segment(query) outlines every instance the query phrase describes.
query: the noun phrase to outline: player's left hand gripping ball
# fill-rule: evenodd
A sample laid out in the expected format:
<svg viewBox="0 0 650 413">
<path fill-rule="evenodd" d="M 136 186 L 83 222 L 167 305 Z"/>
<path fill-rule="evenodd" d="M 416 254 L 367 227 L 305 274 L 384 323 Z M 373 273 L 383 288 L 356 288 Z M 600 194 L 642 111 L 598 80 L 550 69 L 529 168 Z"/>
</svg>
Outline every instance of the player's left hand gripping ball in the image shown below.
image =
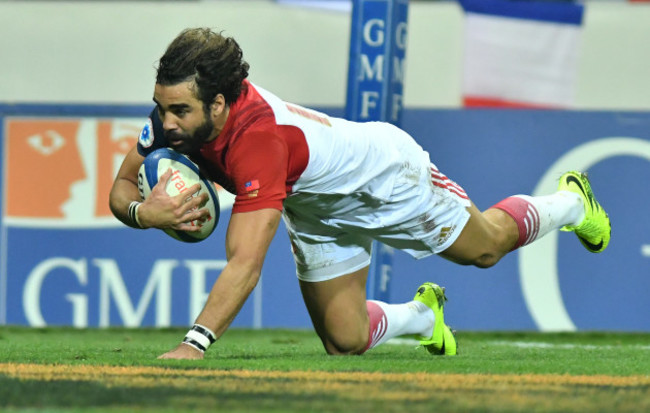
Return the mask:
<svg viewBox="0 0 650 413">
<path fill-rule="evenodd" d="M 198 226 L 201 230 L 194 232 L 190 232 L 171 229 L 163 230 L 170 236 L 183 242 L 198 242 L 204 240 L 213 232 L 217 225 L 220 211 L 218 197 L 213 184 L 203 177 L 197 165 L 192 162 L 188 157 L 169 148 L 162 148 L 154 151 L 147 156 L 141 165 L 138 176 L 138 186 L 143 199 L 148 197 L 152 189 L 158 182 L 161 176 L 170 168 L 172 169 L 172 176 L 165 189 L 170 196 L 175 196 L 187 190 L 197 183 L 201 183 L 201 189 L 195 196 L 204 192 L 208 194 L 208 200 L 205 206 L 209 212 L 208 218 L 202 221 L 192 221 L 192 225 Z"/>
</svg>

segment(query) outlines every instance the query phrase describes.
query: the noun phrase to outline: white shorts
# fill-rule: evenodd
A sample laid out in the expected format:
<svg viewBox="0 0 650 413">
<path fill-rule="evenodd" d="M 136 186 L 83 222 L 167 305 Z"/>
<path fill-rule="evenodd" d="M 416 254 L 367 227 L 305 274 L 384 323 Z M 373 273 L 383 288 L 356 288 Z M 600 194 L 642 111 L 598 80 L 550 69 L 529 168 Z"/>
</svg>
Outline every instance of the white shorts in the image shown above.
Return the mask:
<svg viewBox="0 0 650 413">
<path fill-rule="evenodd" d="M 398 171 L 392 193 L 388 200 L 378 199 L 367 193 L 339 194 L 303 193 L 291 194 L 285 201 L 283 218 L 288 230 L 299 279 L 308 282 L 317 282 L 329 280 L 362 269 L 370 264 L 373 239 L 405 252 L 418 259 L 442 252 L 455 242 L 469 219 L 467 208 L 471 203 L 463 189 L 445 176 L 430 162 L 427 152 L 421 151 L 424 155 L 415 167 L 412 162 Z"/>
</svg>

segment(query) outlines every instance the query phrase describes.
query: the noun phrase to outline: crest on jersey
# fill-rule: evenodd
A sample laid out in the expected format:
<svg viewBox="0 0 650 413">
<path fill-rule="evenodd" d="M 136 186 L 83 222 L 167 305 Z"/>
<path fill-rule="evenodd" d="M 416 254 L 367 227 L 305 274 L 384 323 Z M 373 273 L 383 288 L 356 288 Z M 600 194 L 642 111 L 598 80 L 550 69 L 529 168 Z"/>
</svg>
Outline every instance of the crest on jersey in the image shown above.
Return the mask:
<svg viewBox="0 0 650 413">
<path fill-rule="evenodd" d="M 154 140 L 153 127 L 151 119 L 149 118 L 140 133 L 138 140 L 142 147 L 147 148 L 152 145 Z"/>
</svg>

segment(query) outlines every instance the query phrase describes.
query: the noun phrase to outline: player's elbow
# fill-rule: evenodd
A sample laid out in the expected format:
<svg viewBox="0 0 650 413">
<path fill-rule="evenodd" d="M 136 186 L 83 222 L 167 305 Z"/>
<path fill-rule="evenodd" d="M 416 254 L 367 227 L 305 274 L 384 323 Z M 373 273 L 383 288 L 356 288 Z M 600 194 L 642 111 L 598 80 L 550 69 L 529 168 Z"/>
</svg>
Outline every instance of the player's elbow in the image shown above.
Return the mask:
<svg viewBox="0 0 650 413">
<path fill-rule="evenodd" d="M 120 217 L 118 205 L 116 196 L 113 194 L 113 190 L 109 195 L 109 207 L 111 212 L 116 218 Z"/>
<path fill-rule="evenodd" d="M 132 181 L 117 177 L 109 193 L 109 197 L 108 201 L 110 210 L 115 217 L 122 220 L 125 213 L 126 207 L 130 202 L 133 190 L 132 190 L 131 186 L 135 185 L 135 189 L 137 190 L 137 184 L 134 184 Z"/>
</svg>

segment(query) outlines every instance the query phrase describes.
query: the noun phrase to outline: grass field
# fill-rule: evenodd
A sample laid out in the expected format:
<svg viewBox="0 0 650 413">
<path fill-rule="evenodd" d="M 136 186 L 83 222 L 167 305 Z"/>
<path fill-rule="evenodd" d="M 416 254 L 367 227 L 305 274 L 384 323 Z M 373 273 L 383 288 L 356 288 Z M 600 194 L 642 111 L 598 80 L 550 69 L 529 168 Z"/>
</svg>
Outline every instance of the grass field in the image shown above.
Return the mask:
<svg viewBox="0 0 650 413">
<path fill-rule="evenodd" d="M 263 330 L 230 330 L 207 354 L 204 361 L 156 361 L 156 356 L 175 346 L 186 329 L 110 329 L 106 330 L 42 329 L 2 327 L 0 331 L 0 410 L 12 412 L 240 412 L 244 411 L 305 412 L 474 412 L 486 411 L 629 412 L 650 411 L 650 335 L 590 333 L 568 334 L 508 333 L 459 333 L 460 355 L 456 357 L 432 357 L 408 340 L 381 346 L 360 357 L 333 357 L 325 355 L 315 334 L 309 331 Z"/>
</svg>

